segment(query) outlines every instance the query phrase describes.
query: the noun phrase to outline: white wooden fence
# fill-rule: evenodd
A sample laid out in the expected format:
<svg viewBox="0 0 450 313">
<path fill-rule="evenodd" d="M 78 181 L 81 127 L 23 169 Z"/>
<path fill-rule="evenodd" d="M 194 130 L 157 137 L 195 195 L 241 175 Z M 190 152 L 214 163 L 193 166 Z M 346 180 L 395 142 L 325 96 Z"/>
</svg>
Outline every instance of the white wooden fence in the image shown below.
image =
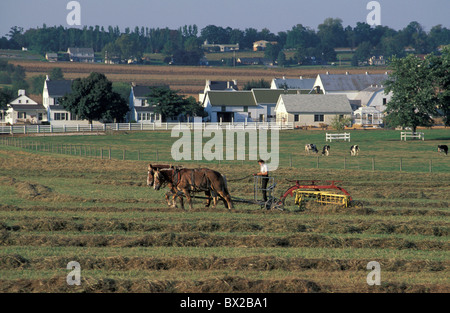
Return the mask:
<svg viewBox="0 0 450 313">
<path fill-rule="evenodd" d="M 77 125 L 64 125 L 60 126 L 48 125 L 31 125 L 9 126 L 0 126 L 0 134 L 17 134 L 64 133 L 93 132 L 116 131 L 153 131 L 157 130 L 188 129 L 200 128 L 199 126 L 193 123 L 115 123 L 113 124 Z M 254 129 L 273 129 L 284 130 L 293 129 L 293 123 L 283 125 L 270 122 L 250 122 L 246 123 L 201 123 L 201 129 L 207 129 L 241 130 Z"/>
<path fill-rule="evenodd" d="M 422 132 L 401 132 L 401 142 L 402 140 L 406 141 L 408 137 L 409 138 L 417 138 L 422 140 L 423 142 L 424 140 L 424 133 Z"/>
<path fill-rule="evenodd" d="M 333 140 L 342 140 L 347 141 L 347 139 L 350 143 L 350 133 L 326 133 L 326 142 L 329 141 L 331 142 Z"/>
</svg>

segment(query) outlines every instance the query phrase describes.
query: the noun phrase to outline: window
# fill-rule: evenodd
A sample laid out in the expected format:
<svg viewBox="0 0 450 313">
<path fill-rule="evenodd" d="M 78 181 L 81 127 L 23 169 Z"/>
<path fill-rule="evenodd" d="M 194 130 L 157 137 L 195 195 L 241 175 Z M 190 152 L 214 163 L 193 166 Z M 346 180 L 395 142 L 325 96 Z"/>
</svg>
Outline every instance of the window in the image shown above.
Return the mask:
<svg viewBox="0 0 450 313">
<path fill-rule="evenodd" d="M 314 116 L 314 122 L 323 122 L 324 120 L 324 115 L 322 114 L 317 114 L 315 115 Z"/>
<path fill-rule="evenodd" d="M 26 112 L 18 112 L 18 118 L 21 119 L 26 119 Z"/>
<path fill-rule="evenodd" d="M 386 105 L 387 103 L 387 98 L 383 98 L 383 105 Z"/>
<path fill-rule="evenodd" d="M 42 121 L 43 118 L 43 114 L 42 113 L 38 113 L 38 120 L 41 121 Z"/>
<path fill-rule="evenodd" d="M 151 118 L 151 114 L 149 113 L 138 113 L 138 120 L 141 121 L 150 120 Z"/>
<path fill-rule="evenodd" d="M 68 113 L 54 113 L 54 120 L 68 120 Z"/>
<path fill-rule="evenodd" d="M 299 116 L 300 115 L 296 114 L 294 116 L 294 122 L 298 122 L 299 120 Z"/>
<path fill-rule="evenodd" d="M 244 106 L 243 110 L 245 111 L 243 112 L 248 112 L 248 106 Z"/>
<path fill-rule="evenodd" d="M 221 112 L 226 112 L 226 106 L 222 106 L 221 108 Z"/>
</svg>

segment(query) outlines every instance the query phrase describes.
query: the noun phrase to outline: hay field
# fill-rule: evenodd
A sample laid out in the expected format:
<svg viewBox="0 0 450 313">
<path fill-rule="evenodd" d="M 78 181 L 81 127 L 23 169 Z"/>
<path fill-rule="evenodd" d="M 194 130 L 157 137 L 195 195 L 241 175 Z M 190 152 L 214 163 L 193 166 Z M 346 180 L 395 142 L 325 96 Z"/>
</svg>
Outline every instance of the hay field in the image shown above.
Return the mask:
<svg viewBox="0 0 450 313">
<path fill-rule="evenodd" d="M 449 292 L 449 239 L 450 172 L 416 173 L 411 172 L 326 169 L 310 169 L 297 165 L 293 168 L 283 166 L 274 173 L 278 181 L 277 194 L 289 187 L 291 178 L 341 180 L 354 199 L 364 202 L 364 207 L 344 209 L 332 206 L 307 205 L 306 210 L 267 211 L 251 205 L 239 204 L 230 213 L 220 203 L 217 209 L 203 208 L 203 199 L 196 199 L 193 211 L 168 208 L 163 198 L 164 191 L 155 191 L 146 186 L 146 166 L 150 160 L 110 160 L 27 150 L 17 147 L 1 146 L 0 154 L 0 292 L 9 292 L 281 292 Z M 168 133 L 164 136 L 156 133 L 134 134 L 123 133 L 103 136 L 86 136 L 84 140 L 128 146 L 145 137 L 149 144 L 169 144 Z M 257 171 L 253 161 L 240 164 L 208 164 L 226 175 L 230 180 Z M 253 185 L 249 179 L 228 183 L 234 197 L 251 198 Z M 67 265 L 72 260 L 81 264 L 81 286 L 70 286 L 66 284 Z M 370 286 L 365 282 L 369 271 L 365 268 L 371 260 L 381 264 L 381 286 Z M 82 136 L 38 138 L 44 140 L 81 140 Z"/>
</svg>

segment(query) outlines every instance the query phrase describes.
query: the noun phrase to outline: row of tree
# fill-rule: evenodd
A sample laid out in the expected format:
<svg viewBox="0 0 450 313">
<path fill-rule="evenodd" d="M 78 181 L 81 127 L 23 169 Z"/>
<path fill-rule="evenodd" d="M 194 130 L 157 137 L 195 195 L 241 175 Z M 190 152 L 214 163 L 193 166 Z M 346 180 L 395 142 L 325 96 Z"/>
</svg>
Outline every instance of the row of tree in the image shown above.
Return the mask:
<svg viewBox="0 0 450 313">
<path fill-rule="evenodd" d="M 240 49 L 252 49 L 253 41 L 264 40 L 277 42 L 276 52 L 271 54 L 273 59 L 277 58 L 280 51 L 286 49 L 298 50 L 295 57 L 298 61 L 306 61 L 312 57 L 322 58 L 327 61 L 335 61 L 334 47 L 350 47 L 358 50 L 358 58 L 364 59 L 371 54 L 379 54 L 384 55 L 386 59 L 394 55 L 401 57 L 405 55 L 405 47 L 411 47 L 418 53 L 429 53 L 436 50 L 437 46 L 450 44 L 450 30 L 440 25 L 435 26 L 428 32 L 417 22 L 412 22 L 404 28 L 398 31 L 386 26 L 379 26 L 373 27 L 365 23 L 358 22 L 355 27 L 348 26 L 344 27 L 340 18 L 326 18 L 322 24 L 318 25 L 317 30 L 299 24 L 286 31 L 282 31 L 275 34 L 266 28 L 259 31 L 253 28 L 242 30 L 234 28 L 209 25 L 199 31 L 196 25 L 183 26 L 177 29 L 137 27 L 133 30 L 127 27 L 123 33 L 117 26 L 105 28 L 100 26 L 79 28 L 48 27 L 44 24 L 42 28 L 33 28 L 26 30 L 16 26 L 11 28 L 8 34 L 0 39 L 0 49 L 18 49 L 24 47 L 40 53 L 66 51 L 68 47 L 91 47 L 97 52 L 108 53 L 108 56 L 126 59 L 135 58 L 140 59 L 144 53 L 164 53 L 169 60 L 175 55 L 184 62 L 192 62 L 192 58 L 197 59 L 198 55 L 202 55 L 200 48 L 203 42 L 226 44 L 239 44 Z M 188 53 L 191 57 L 185 57 L 183 53 Z"/>
</svg>

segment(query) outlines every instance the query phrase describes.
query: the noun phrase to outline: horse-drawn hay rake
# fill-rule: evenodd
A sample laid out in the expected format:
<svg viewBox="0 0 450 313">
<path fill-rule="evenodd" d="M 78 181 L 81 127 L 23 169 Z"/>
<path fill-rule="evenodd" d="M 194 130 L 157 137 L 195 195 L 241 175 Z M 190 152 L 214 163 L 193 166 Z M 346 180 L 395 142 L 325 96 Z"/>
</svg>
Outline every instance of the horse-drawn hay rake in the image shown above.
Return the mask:
<svg viewBox="0 0 450 313">
<path fill-rule="evenodd" d="M 307 202 L 315 202 L 324 205 L 336 205 L 344 208 L 351 207 L 362 207 L 362 203 L 358 201 L 353 200 L 349 193 L 343 188 L 335 184 L 342 181 L 312 180 L 292 180 L 295 184 L 290 187 L 278 198 L 274 197 L 276 185 L 275 179 L 272 177 L 265 178 L 268 179 L 267 188 L 261 189 L 261 176 L 255 176 L 254 181 L 254 196 L 253 200 L 249 200 L 237 198 L 231 198 L 236 202 L 259 205 L 261 208 L 285 210 L 292 205 L 288 204 L 290 196 L 294 201 L 294 205 L 298 206 L 298 209 L 303 210 Z M 258 200 L 263 191 L 266 191 L 267 197 L 267 201 Z"/>
</svg>

